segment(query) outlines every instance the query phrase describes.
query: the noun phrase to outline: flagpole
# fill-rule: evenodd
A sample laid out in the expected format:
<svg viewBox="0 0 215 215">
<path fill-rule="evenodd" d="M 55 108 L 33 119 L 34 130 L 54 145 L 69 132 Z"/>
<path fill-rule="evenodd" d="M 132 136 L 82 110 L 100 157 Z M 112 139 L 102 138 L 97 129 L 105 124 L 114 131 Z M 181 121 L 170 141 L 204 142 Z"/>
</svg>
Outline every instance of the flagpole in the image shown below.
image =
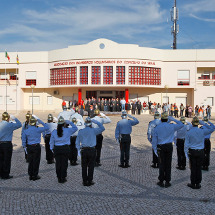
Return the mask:
<svg viewBox="0 0 215 215">
<path fill-rule="evenodd" d="M 19 101 L 17 100 L 17 67 L 16 67 L 16 114 L 17 114 L 17 101 Z M 17 65 L 18 66 L 18 65 Z"/>
<path fill-rule="evenodd" d="M 5 102 L 6 108 L 6 113 L 7 111 L 7 80 L 6 67 L 6 61 L 5 64 L 5 86 L 6 100 L 6 104 Z"/>
<path fill-rule="evenodd" d="M 17 94 L 17 76 L 18 64 L 19 66 L 18 61 L 18 55 L 17 53 L 17 58 L 16 59 L 17 63 L 16 72 L 16 115 L 17 113 L 17 105 L 18 107 L 17 101 L 18 103 Z"/>
</svg>

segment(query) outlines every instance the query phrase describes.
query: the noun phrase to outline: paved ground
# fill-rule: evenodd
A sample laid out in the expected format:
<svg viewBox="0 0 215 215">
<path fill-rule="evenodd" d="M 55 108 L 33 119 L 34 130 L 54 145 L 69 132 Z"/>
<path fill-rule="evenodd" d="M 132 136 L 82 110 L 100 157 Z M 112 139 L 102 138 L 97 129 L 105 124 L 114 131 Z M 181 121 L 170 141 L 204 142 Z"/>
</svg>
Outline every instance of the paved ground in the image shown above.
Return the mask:
<svg viewBox="0 0 215 215">
<path fill-rule="evenodd" d="M 215 192 L 214 179 L 215 171 L 214 150 L 215 134 L 212 135 L 211 165 L 209 172 L 203 172 L 202 188 L 199 190 L 192 190 L 185 185 L 189 182 L 190 171 L 188 167 L 185 171 L 180 171 L 175 168 L 176 164 L 176 149 L 174 145 L 174 150 L 172 166 L 172 186 L 169 188 L 161 188 L 156 185 L 158 174 L 158 170 L 150 167 L 151 161 L 151 147 L 146 138 L 147 126 L 152 117 L 148 115 L 137 116 L 141 123 L 133 128 L 132 138 L 131 157 L 130 161 L 131 167 L 127 169 L 118 168 L 119 160 L 119 147 L 114 140 L 114 133 L 116 124 L 120 117 L 118 116 L 111 116 L 112 123 L 105 125 L 106 129 L 104 133 L 104 138 L 102 152 L 102 166 L 95 169 L 94 177 L 95 185 L 90 187 L 86 187 L 82 186 L 81 171 L 81 166 L 69 166 L 68 171 L 68 182 L 60 185 L 57 181 L 54 164 L 48 165 L 45 159 L 44 143 L 42 140 L 42 157 L 40 167 L 40 173 L 41 179 L 37 181 L 29 181 L 27 173 L 27 165 L 24 160 L 24 153 L 21 144 L 20 135 L 21 129 L 15 132 L 13 140 L 14 148 L 11 172 L 14 178 L 10 180 L 0 180 L 0 215 L 19 214 L 48 214 L 84 214 L 112 214 L 110 215 L 140 214 L 214 214 L 215 202 Z M 45 121 L 48 113 L 41 112 L 35 114 Z M 23 122 L 25 118 L 24 113 L 18 117 Z"/>
</svg>

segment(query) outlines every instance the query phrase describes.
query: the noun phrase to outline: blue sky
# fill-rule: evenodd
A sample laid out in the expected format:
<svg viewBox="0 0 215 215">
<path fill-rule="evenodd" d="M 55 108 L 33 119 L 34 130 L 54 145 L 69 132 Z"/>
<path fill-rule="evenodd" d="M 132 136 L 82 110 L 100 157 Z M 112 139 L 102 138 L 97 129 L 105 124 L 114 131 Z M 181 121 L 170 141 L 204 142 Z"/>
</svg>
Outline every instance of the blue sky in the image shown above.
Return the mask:
<svg viewBox="0 0 215 215">
<path fill-rule="evenodd" d="M 137 44 L 144 47 L 150 47 L 164 49 L 171 49 L 172 43 L 170 11 L 174 3 L 174 0 L 18 0 L 8 0 L 6 1 L 1 1 L 0 14 L 0 52 L 6 51 L 45 51 L 69 47 L 67 46 L 74 45 L 84 44 L 100 38 L 104 38 L 112 40 L 118 43 L 129 44 Z M 200 49 L 215 48 L 215 0 L 177 0 L 177 6 L 179 10 L 179 31 L 177 45 L 177 49 Z"/>
</svg>

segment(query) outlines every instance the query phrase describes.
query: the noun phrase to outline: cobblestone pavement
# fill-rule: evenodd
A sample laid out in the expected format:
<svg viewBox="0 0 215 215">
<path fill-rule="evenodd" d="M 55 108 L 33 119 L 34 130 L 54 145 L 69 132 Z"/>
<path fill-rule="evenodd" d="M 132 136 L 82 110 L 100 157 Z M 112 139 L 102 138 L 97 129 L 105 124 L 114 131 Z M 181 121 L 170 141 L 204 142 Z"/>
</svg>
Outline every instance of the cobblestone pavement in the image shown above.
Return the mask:
<svg viewBox="0 0 215 215">
<path fill-rule="evenodd" d="M 132 214 L 214 214 L 215 202 L 215 192 L 214 179 L 215 171 L 214 150 L 215 134 L 212 134 L 212 139 L 211 165 L 208 172 L 203 172 L 202 188 L 199 190 L 192 190 L 186 186 L 189 181 L 190 171 L 187 164 L 187 170 L 181 171 L 176 169 L 176 148 L 174 148 L 172 167 L 172 186 L 169 188 L 161 188 L 156 185 L 158 174 L 158 170 L 150 167 L 152 156 L 151 146 L 148 142 L 146 137 L 148 122 L 154 118 L 149 115 L 136 116 L 141 121 L 137 126 L 133 127 L 131 153 L 130 160 L 131 168 L 123 169 L 118 167 L 120 154 L 119 147 L 115 142 L 114 133 L 117 121 L 120 120 L 120 116 L 111 116 L 112 123 L 105 125 L 104 138 L 102 152 L 101 167 L 95 168 L 94 177 L 95 185 L 90 187 L 85 187 L 82 185 L 81 170 L 81 166 L 68 166 L 68 181 L 64 184 L 59 184 L 57 181 L 54 164 L 48 165 L 45 159 L 45 154 L 44 143 L 42 139 L 42 155 L 39 174 L 42 178 L 37 181 L 29 181 L 27 173 L 27 164 L 24 160 L 24 152 L 21 146 L 21 141 L 20 137 L 21 129 L 17 130 L 14 134 L 13 140 L 14 148 L 12 160 L 11 174 L 15 178 L 8 180 L 0 180 L 0 215 L 19 214 L 24 214 L 28 215 L 33 214 L 76 214 L 112 214 L 110 215 Z M 45 121 L 48 114 L 47 112 L 39 112 L 35 114 Z M 25 120 L 25 113 L 17 115 L 22 122 Z"/>
</svg>

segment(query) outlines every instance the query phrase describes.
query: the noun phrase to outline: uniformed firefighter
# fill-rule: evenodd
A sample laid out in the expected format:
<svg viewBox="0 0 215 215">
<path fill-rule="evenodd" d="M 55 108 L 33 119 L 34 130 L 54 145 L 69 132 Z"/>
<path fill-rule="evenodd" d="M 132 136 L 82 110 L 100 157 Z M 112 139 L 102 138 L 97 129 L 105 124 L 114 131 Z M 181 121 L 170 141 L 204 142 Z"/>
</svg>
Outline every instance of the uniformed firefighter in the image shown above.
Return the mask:
<svg viewBox="0 0 215 215">
<path fill-rule="evenodd" d="M 119 167 L 126 168 L 130 167 L 129 160 L 130 156 L 130 152 L 131 138 L 132 126 L 137 125 L 139 122 L 136 118 L 128 114 L 124 111 L 123 111 L 121 116 L 122 118 L 123 119 L 119 121 L 116 126 L 115 133 L 115 138 L 118 144 L 119 142 L 120 146 L 120 154 L 121 152 L 120 159 L 120 163 Z M 127 116 L 132 119 L 133 120 L 128 119 L 127 120 Z"/>
<path fill-rule="evenodd" d="M 180 170 L 185 170 L 186 168 L 186 157 L 184 151 L 184 143 L 186 134 L 188 130 L 192 127 L 191 123 L 187 122 L 186 123 L 186 119 L 183 115 L 180 119 L 180 120 L 184 125 L 184 126 L 175 132 L 175 141 L 177 149 L 177 164 L 176 168 Z"/>
<path fill-rule="evenodd" d="M 204 157 L 202 165 L 202 170 L 206 170 L 207 171 L 209 170 L 210 160 L 211 143 L 210 139 L 211 135 L 211 133 L 207 135 L 206 134 L 204 141 Z M 207 120 L 209 119 L 206 117 L 204 117 L 203 120 L 205 123 L 210 125 L 211 127 L 211 129 L 213 129 L 214 132 L 215 128 L 214 124 Z M 201 129 L 205 129 L 205 126 L 202 126 Z"/>
<path fill-rule="evenodd" d="M 54 155 L 50 148 L 50 142 L 51 134 L 53 130 L 57 129 L 57 123 L 54 122 L 54 118 L 52 114 L 49 114 L 48 117 L 46 125 L 48 126 L 48 130 L 47 130 L 43 132 L 43 136 L 45 144 L 46 157 L 47 163 L 47 164 L 51 164 L 54 163 Z M 57 120 L 56 118 L 55 120 Z"/>
<path fill-rule="evenodd" d="M 96 136 L 96 161 L 95 165 L 96 167 L 101 166 L 100 160 L 101 156 L 101 151 L 102 147 L 103 137 L 102 132 Z M 99 122 L 103 125 L 104 124 L 110 123 L 111 122 L 110 118 L 105 115 L 105 114 L 102 113 L 101 114 L 99 109 L 96 109 L 94 112 L 95 117 L 93 118 L 91 118 Z M 98 128 L 98 125 L 93 123 L 93 125 L 91 125 L 95 128 Z"/>
<path fill-rule="evenodd" d="M 71 116 L 76 112 L 72 109 L 71 109 L 68 111 L 66 106 L 64 106 L 63 109 L 63 111 L 59 113 L 58 118 L 59 119 L 61 115 L 63 117 L 65 121 L 69 121 Z"/>
<path fill-rule="evenodd" d="M 71 115 L 70 120 L 71 122 L 73 118 L 75 118 L 84 125 L 84 121 L 82 116 L 78 113 L 79 109 L 77 106 L 75 109 L 75 113 Z M 79 124 L 80 124 L 80 123 L 79 122 Z"/>
<path fill-rule="evenodd" d="M 93 120 L 89 117 L 87 117 L 85 121 L 85 125 L 86 127 L 78 132 L 78 135 L 76 141 L 76 147 L 81 155 L 82 174 L 83 184 L 85 186 L 90 186 L 94 184 L 93 179 L 94 167 L 95 163 L 96 151 L 95 147 L 96 145 L 96 136 L 101 133 L 105 130 L 104 126 L 99 122 L 95 120 Z M 92 127 L 92 123 L 98 124 L 98 128 L 94 128 Z"/>
<path fill-rule="evenodd" d="M 152 141 L 154 129 L 157 125 L 161 123 L 161 120 L 158 118 L 160 118 L 160 114 L 159 112 L 155 112 L 154 119 L 155 120 L 150 121 L 148 126 L 147 137 L 149 142 L 152 143 Z M 153 148 L 152 151 L 153 157 L 151 167 L 156 168 L 158 168 L 159 167 L 158 158 L 154 152 Z"/>
<path fill-rule="evenodd" d="M 203 122 L 204 121 L 199 121 L 198 117 L 195 116 L 192 121 L 192 123 L 193 127 L 187 132 L 185 139 L 185 145 L 184 149 L 186 157 L 189 157 L 189 159 L 191 174 L 190 178 L 192 183 L 188 183 L 187 186 L 193 189 L 199 189 L 201 188 L 202 174 L 202 169 L 201 171 L 202 164 L 204 157 L 204 146 L 205 136 L 212 133 L 213 132 L 213 128 L 209 125 Z M 199 124 L 204 126 L 204 129 L 198 128 Z"/>
<path fill-rule="evenodd" d="M 29 124 L 28 129 L 23 130 L 22 139 L 22 145 L 27 152 L 28 156 L 28 170 L 29 180 L 34 180 L 32 181 L 39 180 L 40 178 L 39 174 L 38 176 L 40 163 L 41 155 L 41 144 L 40 146 L 41 138 L 41 133 L 47 130 L 48 130 L 48 126 L 41 120 L 36 116 L 34 115 L 31 116 Z M 42 125 L 45 127 L 39 127 L 37 126 L 37 122 Z"/>
<path fill-rule="evenodd" d="M 26 129 L 28 129 L 29 124 L 31 116 L 33 116 L 29 113 L 31 112 L 29 110 L 26 115 L 26 120 L 22 125 L 21 138 L 22 138 L 23 131 Z M 28 162 L 27 155 L 27 151 L 25 150 L 24 149 L 25 157 L 26 162 Z M 27 141 L 26 144 L 27 146 Z"/>
<path fill-rule="evenodd" d="M 77 160 L 78 153 L 75 142 L 76 142 L 76 140 L 79 130 L 83 129 L 84 128 L 85 128 L 84 122 L 83 124 L 82 121 L 83 120 L 77 119 L 74 117 L 73 119 L 72 117 L 72 122 L 77 126 L 78 130 L 74 133 L 71 135 L 70 140 L 70 153 L 69 155 L 70 165 L 74 166 L 78 165 Z"/>
<path fill-rule="evenodd" d="M 184 124 L 180 121 L 177 120 L 170 116 L 168 118 L 168 113 L 164 111 L 161 115 L 161 123 L 155 127 L 152 142 L 152 146 L 156 155 L 158 156 L 159 162 L 159 178 L 158 176 L 159 181 L 156 183 L 161 187 L 170 187 L 171 185 L 170 180 L 171 182 L 171 165 L 172 161 L 173 145 L 172 143 L 174 139 L 174 134 L 178 129 L 182 128 Z M 171 121 L 175 122 L 177 124 L 170 124 Z M 165 185 L 164 183 L 165 180 Z"/>
<path fill-rule="evenodd" d="M 2 120 L 0 123 L 0 177 L 3 179 L 10 179 L 14 177 L 10 175 L 11 166 L 11 162 L 13 147 L 12 143 L 13 131 L 21 127 L 22 125 L 20 121 L 15 117 L 12 114 L 11 116 L 6 112 L 5 111 L 2 115 Z M 16 122 L 9 122 L 10 118 Z"/>
<path fill-rule="evenodd" d="M 60 183 L 65 183 L 67 180 L 67 176 L 68 162 L 70 147 L 69 149 L 70 141 L 70 136 L 77 131 L 77 127 L 74 123 L 69 121 L 65 121 L 63 117 L 61 115 L 58 120 L 57 130 L 53 130 L 51 134 L 50 145 L 50 149 L 53 150 L 56 163 L 55 162 L 56 168 L 56 172 L 59 184 Z M 65 123 L 71 125 L 71 127 L 65 127 Z"/>
</svg>

